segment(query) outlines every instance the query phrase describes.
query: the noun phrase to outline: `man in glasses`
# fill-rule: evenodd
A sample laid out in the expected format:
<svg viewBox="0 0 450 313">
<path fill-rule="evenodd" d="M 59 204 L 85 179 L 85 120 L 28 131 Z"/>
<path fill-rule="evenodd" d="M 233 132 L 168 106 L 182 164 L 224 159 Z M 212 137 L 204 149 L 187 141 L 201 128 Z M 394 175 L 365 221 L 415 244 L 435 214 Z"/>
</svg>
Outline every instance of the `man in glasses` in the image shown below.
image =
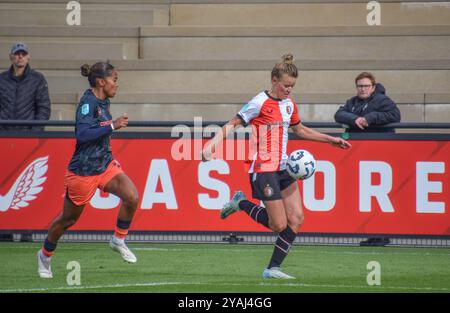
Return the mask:
<svg viewBox="0 0 450 313">
<path fill-rule="evenodd" d="M 380 128 L 380 126 L 391 123 L 400 122 L 401 117 L 400 112 L 397 106 L 385 93 L 385 89 L 382 84 L 376 82 L 375 78 L 370 72 L 363 72 L 357 76 L 355 80 L 357 95 L 349 99 L 344 106 L 341 106 L 335 114 L 335 121 L 348 126 L 347 131 L 352 132 L 393 132 L 394 128 Z"/>
<path fill-rule="evenodd" d="M 11 67 L 7 71 L 0 73 L 0 119 L 7 120 L 48 120 L 50 116 L 50 102 L 47 82 L 42 74 L 30 68 L 29 61 L 30 57 L 27 44 L 20 42 L 13 44 L 10 54 Z M 0 130 L 43 130 L 44 126 L 37 126 L 33 127 L 27 126 L 0 126 Z"/>
</svg>

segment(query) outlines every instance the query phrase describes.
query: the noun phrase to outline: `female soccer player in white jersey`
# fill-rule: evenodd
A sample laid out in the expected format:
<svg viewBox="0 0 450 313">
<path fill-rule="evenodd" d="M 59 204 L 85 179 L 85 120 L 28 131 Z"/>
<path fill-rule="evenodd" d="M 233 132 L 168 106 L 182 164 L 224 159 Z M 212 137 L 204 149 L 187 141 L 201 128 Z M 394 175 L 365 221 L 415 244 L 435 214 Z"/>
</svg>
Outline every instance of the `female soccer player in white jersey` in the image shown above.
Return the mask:
<svg viewBox="0 0 450 313">
<path fill-rule="evenodd" d="M 297 107 L 290 95 L 295 85 L 298 74 L 297 68 L 293 63 L 293 57 L 290 53 L 283 56 L 281 61 L 274 66 L 271 73 L 271 88 L 258 94 L 240 110 L 236 116 L 230 120 L 216 136 L 206 144 L 202 152 L 202 160 L 208 161 L 223 139 L 238 125 L 252 125 L 252 140 L 256 140 L 257 151 L 253 157 L 249 171 L 249 175 L 253 198 L 263 201 L 265 208 L 249 201 L 241 191 L 237 191 L 229 202 L 224 205 L 221 211 L 221 218 L 226 218 L 231 214 L 240 210 L 246 212 L 252 219 L 278 233 L 273 253 L 268 266 L 263 272 L 263 278 L 295 278 L 282 272 L 280 267 L 296 237 L 298 231 L 303 222 L 304 217 L 301 199 L 297 182 L 287 173 L 286 166 L 287 156 L 286 151 L 289 126 L 302 139 L 328 143 L 343 149 L 351 147 L 349 143 L 341 138 L 329 136 L 302 125 L 297 112 Z"/>
</svg>

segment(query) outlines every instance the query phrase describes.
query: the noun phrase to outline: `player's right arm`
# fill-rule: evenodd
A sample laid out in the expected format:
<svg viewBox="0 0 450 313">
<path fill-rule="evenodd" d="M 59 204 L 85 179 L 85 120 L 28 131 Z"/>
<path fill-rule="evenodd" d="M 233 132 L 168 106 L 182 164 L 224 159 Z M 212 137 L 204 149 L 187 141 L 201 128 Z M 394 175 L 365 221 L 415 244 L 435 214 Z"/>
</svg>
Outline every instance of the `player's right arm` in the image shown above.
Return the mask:
<svg viewBox="0 0 450 313">
<path fill-rule="evenodd" d="M 260 112 L 262 104 L 260 98 L 261 94 L 254 98 L 244 106 L 240 110 L 235 117 L 234 117 L 223 126 L 220 132 L 219 132 L 207 143 L 202 151 L 202 161 L 208 161 L 212 159 L 212 155 L 216 150 L 220 143 L 233 131 L 236 126 L 241 125 L 246 126 L 252 120 L 258 116 Z"/>
<path fill-rule="evenodd" d="M 235 116 L 223 126 L 220 132 L 216 133 L 216 135 L 209 141 L 206 144 L 202 151 L 202 161 L 208 161 L 212 159 L 212 155 L 216 150 L 220 143 L 233 131 L 236 126 L 243 124 L 243 120 L 239 116 Z"/>
</svg>

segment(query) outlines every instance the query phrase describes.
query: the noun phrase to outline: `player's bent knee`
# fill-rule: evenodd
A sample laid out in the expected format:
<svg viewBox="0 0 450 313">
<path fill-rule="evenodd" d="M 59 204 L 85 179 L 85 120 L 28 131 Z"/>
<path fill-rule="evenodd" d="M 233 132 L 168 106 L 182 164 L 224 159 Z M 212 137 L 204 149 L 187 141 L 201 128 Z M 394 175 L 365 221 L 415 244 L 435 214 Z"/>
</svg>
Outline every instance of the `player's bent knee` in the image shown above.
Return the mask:
<svg viewBox="0 0 450 313">
<path fill-rule="evenodd" d="M 137 193 L 135 192 L 131 192 L 125 196 L 124 199 L 122 199 L 125 203 L 127 207 L 134 209 L 136 209 L 138 205 L 139 201 L 139 197 Z"/>
<path fill-rule="evenodd" d="M 302 225 L 304 221 L 304 215 L 302 214 L 298 214 L 294 215 L 291 215 L 288 219 L 288 224 L 291 228 L 291 229 L 295 230 L 299 229 Z"/>
<path fill-rule="evenodd" d="M 132 206 L 136 209 L 138 205 L 139 201 L 139 197 L 137 193 L 136 193 L 132 196 L 131 200 Z"/>
<path fill-rule="evenodd" d="M 304 214 L 299 214 L 296 219 L 296 221 L 299 227 L 300 226 L 304 223 Z"/>
</svg>

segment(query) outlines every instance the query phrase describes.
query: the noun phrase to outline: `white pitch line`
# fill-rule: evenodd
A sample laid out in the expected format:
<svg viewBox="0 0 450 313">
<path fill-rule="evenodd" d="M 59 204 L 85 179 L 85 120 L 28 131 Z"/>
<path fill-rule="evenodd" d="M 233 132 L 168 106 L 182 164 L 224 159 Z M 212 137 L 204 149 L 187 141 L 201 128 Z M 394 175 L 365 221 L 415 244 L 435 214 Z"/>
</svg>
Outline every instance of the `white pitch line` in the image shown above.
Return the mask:
<svg viewBox="0 0 450 313">
<path fill-rule="evenodd" d="M 450 253 L 428 253 L 406 252 L 381 252 L 369 251 L 365 252 L 349 251 L 323 251 L 303 250 L 295 246 L 294 245 L 294 249 L 290 250 L 290 253 L 294 252 L 297 253 L 305 253 L 328 254 L 333 254 L 340 255 L 344 254 L 355 255 L 408 255 L 431 256 L 450 256 Z M 202 251 L 198 249 L 182 248 L 141 248 L 130 248 L 137 251 Z M 226 248 L 222 249 L 208 249 L 207 252 L 213 251 L 242 252 L 247 252 L 249 249 L 237 249 L 231 248 L 229 249 Z"/>
<path fill-rule="evenodd" d="M 400 252 L 394 252 L 384 251 L 380 252 L 374 251 L 320 251 L 308 249 L 304 249 L 304 247 L 298 246 L 294 246 L 294 249 L 290 250 L 290 253 L 305 253 L 303 254 L 312 253 L 316 254 L 355 255 L 407 255 L 430 256 L 450 256 L 450 253 L 434 253 L 424 252 L 426 253 L 404 251 Z M 173 251 L 175 252 L 186 251 L 202 251 L 202 249 L 184 248 L 169 248 L 147 247 L 133 247 L 133 245 L 130 245 L 131 250 L 142 251 L 165 251 L 169 252 Z M 248 252 L 248 247 L 247 249 L 231 248 L 224 247 L 220 248 L 207 249 L 207 252 L 213 251 L 226 252 Z M 35 247 L 24 247 L 17 246 L 12 249 L 40 249 Z M 76 250 L 97 250 L 97 247 L 87 248 L 89 247 L 81 247 Z M 60 247 L 60 251 L 71 250 L 69 246 L 65 246 Z M 8 247 L 0 245 L 0 251 L 2 247 L 10 249 L 12 246 Z M 395 247 L 387 247 L 386 249 L 393 248 Z"/>
<path fill-rule="evenodd" d="M 223 286 L 252 286 L 254 287 L 259 286 L 282 287 L 288 286 L 289 287 L 305 287 L 328 288 L 336 288 L 358 289 L 362 288 L 367 289 L 371 289 L 374 291 L 378 291 L 381 289 L 404 290 L 429 291 L 438 291 L 449 292 L 450 289 L 446 288 L 422 287 L 389 286 L 347 285 L 314 284 L 296 283 L 256 283 L 258 284 L 250 283 L 219 283 L 185 282 L 150 282 L 146 283 L 124 284 L 101 285 L 87 286 L 61 287 L 18 289 L 10 289 L 0 290 L 0 293 L 13 293 L 34 292 L 57 291 L 71 291 L 91 289 L 125 288 L 126 287 L 148 287 L 174 285 L 200 285 Z"/>
<path fill-rule="evenodd" d="M 379 289 L 383 289 L 404 290 L 431 291 L 450 291 L 450 289 L 446 288 L 423 287 L 416 287 L 394 286 L 373 286 L 363 285 L 359 286 L 351 285 L 338 285 L 318 284 L 314 284 L 292 283 L 286 283 L 285 286 L 309 287 L 330 288 L 367 288 L 375 290 Z M 270 283 L 261 283 L 261 285 L 274 286 L 278 286 L 278 284 L 274 285 Z"/>
<path fill-rule="evenodd" d="M 11 289 L 1 290 L 0 288 L 0 293 L 7 293 L 28 292 L 51 291 L 60 291 L 69 290 L 67 291 L 76 290 L 92 289 L 109 288 L 116 288 L 131 287 L 154 286 L 177 285 L 181 285 L 189 283 L 177 282 L 150 282 L 148 283 L 124 284 L 103 285 L 83 286 L 76 286 L 66 287 L 68 286 L 60 287 L 39 288 L 23 289 Z"/>
</svg>

